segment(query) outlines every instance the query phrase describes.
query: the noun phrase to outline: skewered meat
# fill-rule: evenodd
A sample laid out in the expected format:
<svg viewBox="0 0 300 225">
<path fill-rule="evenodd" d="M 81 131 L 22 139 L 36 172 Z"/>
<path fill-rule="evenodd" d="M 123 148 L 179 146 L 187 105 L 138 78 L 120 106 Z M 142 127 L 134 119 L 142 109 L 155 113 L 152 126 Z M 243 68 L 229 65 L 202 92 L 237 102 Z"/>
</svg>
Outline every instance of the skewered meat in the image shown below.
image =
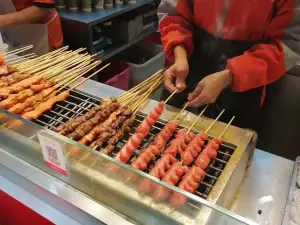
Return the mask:
<svg viewBox="0 0 300 225">
<path fill-rule="evenodd" d="M 146 148 L 142 149 L 140 154 L 139 155 L 131 164 L 132 167 L 138 170 L 144 171 L 147 168 L 150 161 L 154 159 L 156 155 L 159 155 L 165 148 L 167 142 L 174 132 L 179 125 L 178 123 L 170 122 L 168 122 L 164 127 L 156 136 L 152 143 L 147 146 Z M 136 174 L 132 173 L 133 172 L 129 172 L 125 174 L 130 180 L 135 179 L 136 179 Z"/>
<path fill-rule="evenodd" d="M 22 115 L 28 112 L 32 111 L 41 103 L 48 100 L 49 99 L 55 96 L 56 96 L 56 92 L 54 90 L 51 94 L 42 99 L 42 101 L 40 101 L 36 102 L 33 106 L 25 108 L 23 112 L 22 111 Z"/>
<path fill-rule="evenodd" d="M 22 117 L 29 120 L 33 120 L 38 118 L 40 116 L 46 111 L 51 109 L 55 103 L 60 102 L 58 101 L 63 101 L 68 98 L 70 94 L 69 91 L 66 91 L 62 92 L 56 96 L 53 97 L 44 102 L 40 103 L 36 108 L 35 110 L 28 112 L 22 115 Z"/>
<path fill-rule="evenodd" d="M 32 91 L 36 93 L 36 92 L 40 92 L 42 90 L 46 88 L 53 87 L 51 86 L 55 85 L 55 80 L 53 79 L 49 79 L 51 80 L 44 80 L 40 83 L 34 84 L 30 86 L 30 88 Z"/>
<path fill-rule="evenodd" d="M 56 128 L 54 128 L 54 131 L 57 132 L 61 132 L 61 134 L 65 135 L 72 132 L 81 124 L 87 121 L 93 117 L 94 117 L 97 112 L 98 111 L 104 109 L 107 105 L 112 103 L 113 102 L 117 102 L 113 99 L 108 99 L 110 100 L 105 100 L 99 105 L 95 106 L 89 111 L 83 115 L 70 120 L 64 124 L 62 124 Z"/>
<path fill-rule="evenodd" d="M 25 113 L 33 110 L 42 102 L 48 100 L 48 99 L 53 97 L 56 95 L 55 91 L 56 90 L 52 87 L 49 88 L 44 90 L 26 99 L 23 103 L 19 103 L 15 105 L 9 109 L 7 110 L 16 114 L 18 114 Z"/>
<path fill-rule="evenodd" d="M 19 102 L 21 102 L 27 98 L 33 96 L 34 94 L 35 93 L 40 91 L 44 89 L 44 88 L 48 88 L 52 86 L 53 86 L 53 82 L 50 82 L 46 81 L 39 85 L 35 85 L 35 87 L 34 88 L 26 89 L 16 94 L 12 94 L 8 96 L 9 97 L 1 102 L 0 103 L 0 108 L 7 109 L 11 108 Z"/>
<path fill-rule="evenodd" d="M 18 103 L 13 106 L 7 110 L 9 111 L 16 114 L 19 114 L 23 112 L 25 108 L 33 106 L 38 102 L 44 101 L 43 100 L 44 98 L 54 92 L 56 90 L 52 87 L 45 89 L 38 93 L 28 98 L 26 98 L 24 102 Z"/>
<path fill-rule="evenodd" d="M 23 90 L 24 90 L 34 84 L 38 83 L 42 80 L 42 76 L 33 76 L 35 77 L 30 77 L 12 85 L 13 86 L 2 88 L 0 90 L 0 99 L 4 99 L 8 98 L 9 95 L 13 93 L 17 93 Z"/>
<path fill-rule="evenodd" d="M 142 122 L 137 128 L 135 134 L 131 136 L 127 142 L 123 147 L 118 153 L 115 158 L 115 159 L 124 163 L 128 161 L 139 146 L 144 138 L 145 138 L 154 124 L 159 118 L 163 111 L 164 106 L 164 102 L 160 102 L 150 113 Z"/>
<path fill-rule="evenodd" d="M 6 63 L 5 62 L 5 58 L 3 53 L 0 53 L 0 65 L 5 65 Z"/>
<path fill-rule="evenodd" d="M 208 138 L 208 136 L 204 133 L 206 132 L 199 132 L 188 145 L 186 149 L 181 154 L 181 158 L 183 165 L 190 165 L 198 155 L 204 145 L 204 140 L 205 142 Z"/>
<path fill-rule="evenodd" d="M 83 136 L 79 142 L 82 144 L 87 145 L 93 141 L 97 136 L 103 132 L 105 132 L 111 125 L 113 121 L 117 119 L 117 116 L 124 110 L 121 106 L 117 111 L 113 112 L 108 118 L 109 119 L 103 120 L 100 123 L 93 128 L 84 136 Z"/>
<path fill-rule="evenodd" d="M 15 72 L 11 74 L 10 75 L 1 77 L 0 80 L 0 88 L 7 87 L 18 82 L 27 78 L 30 77 L 30 74 L 25 73 L 21 73 Z"/>
<path fill-rule="evenodd" d="M 204 170 L 207 168 L 211 160 L 217 156 L 217 151 L 219 150 L 219 146 L 222 142 L 222 139 L 213 139 L 211 140 L 210 140 L 206 147 L 204 149 L 197 158 L 195 162 L 195 166 L 199 167 Z"/>
<path fill-rule="evenodd" d="M 8 73 L 9 74 L 16 72 L 18 72 L 18 69 L 16 67 L 7 65 Z"/>
<path fill-rule="evenodd" d="M 163 111 L 164 107 L 164 102 L 160 102 L 150 113 L 142 122 L 137 128 L 136 131 L 136 133 L 141 133 L 145 136 L 147 135 L 151 128 L 159 118 Z"/>
<path fill-rule="evenodd" d="M 195 135 L 191 131 L 187 136 L 187 129 L 182 129 L 178 131 L 175 137 L 170 143 L 169 147 L 164 151 L 164 154 L 169 154 L 175 157 L 177 153 L 182 154 L 182 153 L 186 148 L 188 143 L 193 139 Z"/>
<path fill-rule="evenodd" d="M 178 187 L 190 193 L 193 193 L 198 186 L 202 179 L 205 175 L 205 173 L 201 168 L 194 166 L 193 166 L 183 177 L 181 182 L 179 183 Z M 187 198 L 183 195 L 176 192 L 173 192 L 172 196 L 171 194 L 170 202 L 172 206 L 177 207 L 183 207 L 187 200 Z"/>
<path fill-rule="evenodd" d="M 66 136 L 75 140 L 79 140 L 81 138 L 87 133 L 91 130 L 92 130 L 95 125 L 106 120 L 110 114 L 116 110 L 119 106 L 119 104 L 117 103 L 114 103 L 110 104 L 103 110 L 97 112 L 94 117 L 87 121 L 81 124 L 76 128 L 74 132 L 73 132 Z"/>
<path fill-rule="evenodd" d="M 122 137 L 123 137 L 126 132 L 130 132 L 130 128 L 134 121 L 135 117 L 134 113 L 131 117 L 125 120 L 121 128 L 121 129 L 118 130 L 116 134 L 107 141 L 108 144 L 106 148 L 100 150 L 101 153 L 107 154 L 111 153 L 115 146 Z"/>
<path fill-rule="evenodd" d="M 8 69 L 6 65 L 0 65 L 0 76 L 6 76 L 8 73 Z"/>
<path fill-rule="evenodd" d="M 122 126 L 122 123 L 128 118 L 121 113 L 117 118 L 112 121 L 110 125 L 108 123 L 107 125 L 111 127 L 107 127 L 106 125 L 106 129 L 104 126 L 105 129 L 98 134 L 100 134 L 98 138 L 95 142 L 90 145 L 91 148 L 94 148 L 95 146 L 100 147 L 110 138 L 116 134 L 118 128 Z"/>
<path fill-rule="evenodd" d="M 162 180 L 163 181 L 171 185 L 175 185 L 174 186 L 178 183 L 180 179 L 183 175 L 185 173 L 188 171 L 188 167 L 187 166 L 183 166 L 180 162 L 175 162 L 172 166 L 166 173 Z M 161 185 L 156 185 L 156 187 L 153 193 L 153 198 L 156 200 L 163 200 L 167 199 L 170 194 L 171 190 Z"/>
<path fill-rule="evenodd" d="M 150 171 L 149 174 L 150 175 L 156 178 L 160 179 L 164 177 L 167 171 L 171 168 L 171 164 L 172 164 L 177 161 L 177 159 L 171 155 L 167 154 L 169 155 L 163 155 L 158 161 L 155 165 Z M 146 178 L 144 178 L 140 183 L 138 187 L 138 191 L 142 193 L 148 193 L 152 191 L 153 190 L 154 182 Z"/>
</svg>

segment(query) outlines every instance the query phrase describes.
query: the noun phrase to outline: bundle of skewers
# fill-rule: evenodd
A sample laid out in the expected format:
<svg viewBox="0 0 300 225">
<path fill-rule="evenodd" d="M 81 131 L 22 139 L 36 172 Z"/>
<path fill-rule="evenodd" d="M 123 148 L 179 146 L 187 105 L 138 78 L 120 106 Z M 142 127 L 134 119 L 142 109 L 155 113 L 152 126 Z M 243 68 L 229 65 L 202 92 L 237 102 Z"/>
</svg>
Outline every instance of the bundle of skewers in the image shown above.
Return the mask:
<svg viewBox="0 0 300 225">
<path fill-rule="evenodd" d="M 42 114 L 53 107 L 58 102 L 66 100 L 70 96 L 70 91 L 108 66 L 108 64 L 94 72 L 90 75 L 89 72 L 96 69 L 96 68 L 101 62 L 94 59 L 94 57 L 85 53 L 81 53 L 86 50 L 82 48 L 75 51 L 69 50 L 67 46 L 39 57 L 31 58 L 25 58 L 25 60 L 17 64 L 12 65 L 4 64 L 6 58 L 3 58 L 2 63 L 7 69 L 6 73 L 2 73 L 0 76 L 0 108 L 19 115 L 25 119 L 30 120 L 34 120 L 41 116 Z M 70 85 L 86 74 L 89 74 L 87 78 L 85 78 L 74 86 L 70 87 Z M 25 49 L 23 49 L 12 52 L 14 54 Z"/>
<path fill-rule="evenodd" d="M 3 76 L 5 76 L 13 72 L 16 72 L 17 70 L 13 65 L 13 64 L 20 63 L 23 61 L 25 61 L 36 57 L 36 55 L 35 53 L 31 53 L 20 56 L 16 55 L 18 54 L 22 54 L 24 52 L 28 51 L 34 47 L 31 45 L 19 49 L 13 50 L 9 52 L 5 53 L 1 53 L 0 51 L 0 77 Z"/>
<path fill-rule="evenodd" d="M 60 125 L 53 130 L 70 138 L 105 154 L 109 154 L 115 147 L 115 146 L 119 141 L 130 129 L 134 121 L 137 111 L 148 99 L 150 95 L 162 82 L 162 78 L 163 70 L 161 70 L 140 84 L 123 94 L 117 98 L 105 99 L 98 105 L 96 105 L 90 110 L 84 114 L 70 120 L 65 123 Z M 83 159 L 87 158 L 89 155 L 88 153 Z"/>
</svg>

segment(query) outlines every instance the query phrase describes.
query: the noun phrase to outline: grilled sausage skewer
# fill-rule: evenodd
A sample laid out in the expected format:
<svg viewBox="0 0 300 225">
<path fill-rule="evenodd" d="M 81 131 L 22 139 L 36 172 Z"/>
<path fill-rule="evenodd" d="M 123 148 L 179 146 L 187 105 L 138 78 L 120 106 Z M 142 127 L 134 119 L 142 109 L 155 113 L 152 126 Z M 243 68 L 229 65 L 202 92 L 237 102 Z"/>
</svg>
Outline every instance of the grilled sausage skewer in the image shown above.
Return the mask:
<svg viewBox="0 0 300 225">
<path fill-rule="evenodd" d="M 189 170 L 183 178 L 178 187 L 188 192 L 192 193 L 198 188 L 199 184 L 204 176 L 205 176 L 205 172 L 204 171 L 207 167 L 211 159 L 215 158 L 220 144 L 223 142 L 222 137 L 232 122 L 234 118 L 234 116 L 226 126 L 225 128 L 218 138 L 211 140 L 205 148 L 200 154 L 197 159 L 195 165 L 190 169 Z M 175 207 L 183 207 L 187 200 L 187 198 L 183 195 L 176 192 L 173 192 L 173 193 L 170 199 L 170 203 Z M 197 160 L 199 160 L 199 163 L 197 163 Z"/>
<path fill-rule="evenodd" d="M 151 169 L 149 174 L 159 179 L 162 179 L 170 169 L 171 168 L 173 163 L 177 162 L 176 156 L 177 152 L 183 151 L 186 147 L 189 142 L 194 138 L 194 134 L 187 129 L 182 129 L 177 132 L 177 133 L 175 137 L 171 142 L 169 146 L 164 152 L 162 157 L 155 165 L 152 169 Z M 150 180 L 145 178 L 141 181 L 139 185 L 138 190 L 144 194 L 149 192 L 153 190 L 154 189 L 153 184 L 154 183 Z M 192 128 L 203 114 L 205 112 L 206 108 L 200 113 L 200 114 L 197 119 L 192 125 L 190 128 Z M 179 117 L 177 116 L 176 115 L 175 119 Z M 179 166 L 178 164 L 177 167 Z"/>
<path fill-rule="evenodd" d="M 188 171 L 188 167 L 184 165 L 183 166 L 183 161 L 178 162 L 174 163 L 170 169 L 162 179 L 162 181 L 175 186 L 179 181 L 182 176 Z M 158 185 L 154 191 L 153 194 L 153 198 L 156 200 L 163 200 L 167 199 L 171 192 L 171 191 L 163 186 L 159 185 Z M 215 123 L 220 117 L 223 113 L 224 109 L 213 122 L 209 127 L 206 132 L 208 132 Z M 192 143 L 192 146 L 196 147 L 195 144 L 199 144 L 199 143 L 195 136 L 195 138 L 189 143 Z M 194 122 L 190 128 L 189 130 L 191 130 L 196 123 Z M 200 144 L 203 143 L 204 145 L 204 141 L 203 140 Z M 197 119 L 200 118 L 200 116 L 199 115 Z M 197 148 L 201 149 L 201 146 Z M 192 141 L 196 140 L 194 143 Z M 185 151 L 189 149 L 187 147 L 187 149 Z M 195 171 L 198 172 L 198 170 Z"/>
</svg>

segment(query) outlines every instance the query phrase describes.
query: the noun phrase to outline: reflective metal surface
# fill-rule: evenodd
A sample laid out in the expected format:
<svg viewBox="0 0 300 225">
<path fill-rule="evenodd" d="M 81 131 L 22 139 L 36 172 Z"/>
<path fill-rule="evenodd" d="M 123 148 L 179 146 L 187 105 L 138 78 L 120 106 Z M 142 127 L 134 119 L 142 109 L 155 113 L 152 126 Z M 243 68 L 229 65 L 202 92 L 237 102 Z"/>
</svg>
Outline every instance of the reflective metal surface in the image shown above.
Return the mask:
<svg viewBox="0 0 300 225">
<path fill-rule="evenodd" d="M 56 224 L 91 224 L 126 225 L 132 224 L 133 221 L 129 222 L 128 220 L 121 217 L 117 214 L 70 186 L 50 175 L 36 168 L 1 149 L 0 150 L 0 178 L 0 188 L 4 191 L 34 210 Z M 23 192 L 28 194 L 26 195 L 19 195 Z M 18 186 L 19 189 L 15 188 L 14 185 Z M 41 200 L 37 201 L 36 197 Z M 21 193 L 17 191 L 22 191 Z"/>
<path fill-rule="evenodd" d="M 263 220 L 269 224 L 278 225 L 282 223 L 283 216 L 290 187 L 294 163 L 293 161 L 259 150 L 255 150 L 254 157 L 251 165 L 246 172 L 245 176 L 236 196 L 233 204 L 230 210 L 253 221 L 257 221 L 259 219 L 258 210 L 262 209 L 258 202 L 261 197 L 271 195 L 274 199 L 268 211 L 264 212 L 265 214 Z"/>
</svg>

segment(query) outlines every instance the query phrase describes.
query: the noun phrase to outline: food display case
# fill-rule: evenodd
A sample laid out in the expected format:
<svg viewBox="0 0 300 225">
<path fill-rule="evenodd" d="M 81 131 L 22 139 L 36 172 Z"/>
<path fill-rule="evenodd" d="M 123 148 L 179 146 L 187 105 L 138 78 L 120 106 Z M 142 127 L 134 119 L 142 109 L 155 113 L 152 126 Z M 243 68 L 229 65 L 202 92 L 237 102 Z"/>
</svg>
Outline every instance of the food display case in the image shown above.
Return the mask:
<svg viewBox="0 0 300 225">
<path fill-rule="evenodd" d="M 221 147 L 216 159 L 211 162 L 204 178 L 196 191 L 192 194 L 170 185 L 118 161 L 113 158 L 115 153 L 128 139 L 131 134 L 124 137 L 118 144 L 115 151 L 110 155 L 105 155 L 52 131 L 52 128 L 87 110 L 104 98 L 118 96 L 122 91 L 95 82 L 89 81 L 76 90 L 71 91 L 71 95 L 66 101 L 59 103 L 36 120 L 31 122 L 4 110 L 0 110 L 0 149 L 3 150 L 1 164 L 13 170 L 13 165 L 3 158 L 14 157 L 39 170 L 43 171 L 51 177 L 55 177 L 61 183 L 73 188 L 77 194 L 87 197 L 111 212 L 131 223 L 146 224 L 256 224 L 249 220 L 229 211 L 244 175 L 247 167 L 251 162 L 256 142 L 256 136 L 254 132 L 230 126 L 224 137 L 224 142 Z M 66 174 L 60 174 L 45 165 L 38 137 L 49 139 L 61 147 L 66 168 Z M 167 201 L 154 201 L 151 195 L 140 193 L 138 189 L 140 181 L 146 179 L 153 188 L 161 186 L 170 193 L 178 193 L 187 198 L 186 204 L 180 208 L 175 208 Z M 167 105 L 162 116 L 152 129 L 150 136 L 157 134 L 165 123 L 176 115 L 180 110 Z M 132 132 L 145 116 L 158 103 L 151 100 L 137 113 Z M 181 127 L 188 127 L 196 120 L 196 115 L 186 112 L 180 121 Z M 217 137 L 227 125 L 218 121 L 208 134 L 210 138 Z M 205 129 L 211 124 L 212 120 L 208 118 L 204 118 L 196 124 L 194 132 Z M 133 173 L 138 177 L 133 181 L 127 181 L 125 174 Z M 106 168 L 113 164 L 119 168 L 114 174 Z M 81 210 L 90 213 L 89 206 L 82 204 Z M 55 193 L 59 197 L 61 193 Z"/>
</svg>

